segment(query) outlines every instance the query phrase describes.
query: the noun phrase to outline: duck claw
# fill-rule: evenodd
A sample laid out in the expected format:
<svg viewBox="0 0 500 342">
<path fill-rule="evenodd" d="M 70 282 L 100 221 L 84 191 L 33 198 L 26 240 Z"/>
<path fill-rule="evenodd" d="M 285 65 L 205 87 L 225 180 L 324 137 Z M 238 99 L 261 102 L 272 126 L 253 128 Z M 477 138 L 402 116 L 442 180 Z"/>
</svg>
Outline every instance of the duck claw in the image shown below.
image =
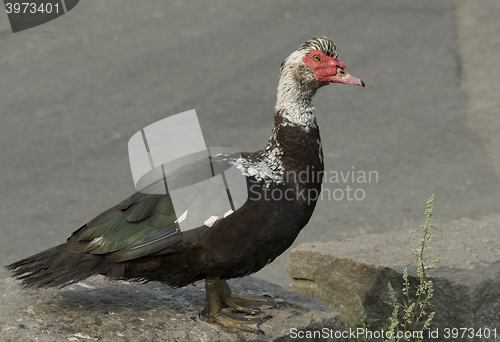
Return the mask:
<svg viewBox="0 0 500 342">
<path fill-rule="evenodd" d="M 265 335 L 264 331 L 260 329 L 259 325 L 264 322 L 272 318 L 269 314 L 263 317 L 259 317 L 244 315 L 233 314 L 224 312 L 224 308 L 218 316 L 217 314 L 216 319 L 217 323 L 227 328 L 231 328 L 253 333 Z"/>
</svg>

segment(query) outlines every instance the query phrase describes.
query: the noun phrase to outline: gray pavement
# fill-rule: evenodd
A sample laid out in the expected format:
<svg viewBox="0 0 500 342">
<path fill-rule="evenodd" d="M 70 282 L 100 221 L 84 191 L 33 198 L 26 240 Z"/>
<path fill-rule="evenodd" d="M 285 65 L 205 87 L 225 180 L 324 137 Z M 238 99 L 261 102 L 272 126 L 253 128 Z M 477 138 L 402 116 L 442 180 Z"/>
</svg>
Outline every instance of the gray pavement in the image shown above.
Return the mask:
<svg viewBox="0 0 500 342">
<path fill-rule="evenodd" d="M 221 1 L 193 2 L 85 0 L 63 17 L 33 29 L 12 35 L 5 13 L 0 13 L 0 219 L 0 262 L 1 266 L 63 242 L 78 227 L 134 191 L 127 153 L 127 140 L 141 128 L 167 116 L 196 108 L 208 146 L 230 146 L 246 152 L 263 148 L 271 131 L 280 62 L 309 37 L 325 35 L 335 40 L 348 71 L 367 82 L 366 88 L 335 85 L 322 89 L 315 99 L 323 143 L 327 172 L 377 171 L 378 183 L 327 183 L 325 189 L 363 189 L 365 196 L 361 202 L 323 198 L 312 219 L 295 243 L 321 241 L 399 230 L 422 223 L 426 200 L 435 192 L 435 222 L 443 222 L 458 218 L 499 213 L 500 191 L 498 174 L 500 157 L 498 98 L 490 99 L 487 118 L 476 124 L 482 108 L 470 104 L 484 92 L 468 88 L 470 84 L 481 84 L 493 97 L 498 86 L 482 65 L 498 68 L 491 60 L 500 53 L 499 44 L 489 44 L 499 26 L 493 0 L 482 0 L 483 8 L 471 12 L 466 1 L 398 0 L 346 1 Z M 284 268 L 289 251 L 256 275 L 283 286 L 290 284 Z M 475 43 L 493 50 L 486 53 L 470 55 Z M 481 78 L 475 78 L 473 66 L 482 70 Z M 464 69 L 472 56 L 477 62 Z M 7 277 L 9 272 L 0 269 L 0 277 Z M 484 22 L 497 28 L 483 29 Z"/>
</svg>

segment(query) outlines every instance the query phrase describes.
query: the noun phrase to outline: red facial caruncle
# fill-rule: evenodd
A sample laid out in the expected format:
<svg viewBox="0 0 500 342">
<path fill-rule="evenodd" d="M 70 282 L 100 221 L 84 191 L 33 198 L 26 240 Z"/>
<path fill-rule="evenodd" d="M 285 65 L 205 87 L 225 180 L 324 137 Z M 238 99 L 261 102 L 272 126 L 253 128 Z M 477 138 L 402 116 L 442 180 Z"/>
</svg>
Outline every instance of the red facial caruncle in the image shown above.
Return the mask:
<svg viewBox="0 0 500 342">
<path fill-rule="evenodd" d="M 365 86 L 364 82 L 357 78 L 348 74 L 345 70 L 345 64 L 337 59 L 333 58 L 318 50 L 313 50 L 301 60 L 306 64 L 314 71 L 317 79 L 321 82 L 332 82 Z"/>
</svg>

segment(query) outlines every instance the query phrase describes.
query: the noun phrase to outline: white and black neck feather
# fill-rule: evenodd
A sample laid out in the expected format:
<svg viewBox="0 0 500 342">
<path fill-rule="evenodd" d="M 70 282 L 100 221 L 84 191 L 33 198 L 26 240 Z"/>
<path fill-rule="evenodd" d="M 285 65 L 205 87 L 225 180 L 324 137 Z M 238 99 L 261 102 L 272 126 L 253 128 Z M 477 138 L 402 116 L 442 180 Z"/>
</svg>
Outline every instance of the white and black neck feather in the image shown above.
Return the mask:
<svg viewBox="0 0 500 342">
<path fill-rule="evenodd" d="M 271 183 L 284 184 L 286 180 L 285 173 L 289 171 L 300 172 L 294 168 L 306 169 L 308 166 L 323 170 L 323 155 L 314 106 L 312 104 L 312 98 L 318 89 L 328 83 L 318 81 L 314 73 L 301 59 L 314 49 L 323 48 L 330 55 L 336 55 L 335 46 L 329 40 L 322 45 L 306 43 L 288 57 L 282 64 L 278 87 L 273 130 L 265 148 L 260 154 L 254 155 L 249 158 L 240 158 L 235 165 L 247 176 L 254 177 L 259 181 L 264 181 L 264 186 L 269 187 Z"/>
</svg>

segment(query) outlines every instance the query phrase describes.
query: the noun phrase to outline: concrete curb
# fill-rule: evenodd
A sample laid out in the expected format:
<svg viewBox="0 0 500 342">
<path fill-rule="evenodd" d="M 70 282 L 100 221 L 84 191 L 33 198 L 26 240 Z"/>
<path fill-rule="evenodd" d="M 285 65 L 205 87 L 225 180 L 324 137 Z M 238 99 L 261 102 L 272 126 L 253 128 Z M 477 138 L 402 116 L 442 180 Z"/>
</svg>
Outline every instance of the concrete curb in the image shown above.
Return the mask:
<svg viewBox="0 0 500 342">
<path fill-rule="evenodd" d="M 293 250 L 287 264 L 287 270 L 292 279 L 291 289 L 322 300 L 340 312 L 347 322 L 354 323 L 358 318 L 356 297 L 360 297 L 369 317 L 382 319 L 387 322 L 393 308 L 385 303 L 389 300 L 387 288 L 389 281 L 401 298 L 403 268 L 414 260 L 409 250 L 416 245 L 412 237 L 422 238 L 423 234 L 420 229 L 409 231 L 385 234 L 363 236 L 355 238 L 324 243 L 304 244 Z M 428 309 L 437 312 L 432 324 L 440 329 L 451 328 L 482 328 L 497 329 L 497 338 L 500 333 L 500 215 L 493 215 L 477 220 L 463 219 L 437 226 L 437 230 L 431 233 L 436 237 L 427 243 L 426 262 L 436 258 L 441 259 L 436 270 L 431 270 L 428 275 L 434 284 L 433 308 Z M 417 285 L 416 267 L 410 267 L 409 270 L 411 286 Z"/>
</svg>

